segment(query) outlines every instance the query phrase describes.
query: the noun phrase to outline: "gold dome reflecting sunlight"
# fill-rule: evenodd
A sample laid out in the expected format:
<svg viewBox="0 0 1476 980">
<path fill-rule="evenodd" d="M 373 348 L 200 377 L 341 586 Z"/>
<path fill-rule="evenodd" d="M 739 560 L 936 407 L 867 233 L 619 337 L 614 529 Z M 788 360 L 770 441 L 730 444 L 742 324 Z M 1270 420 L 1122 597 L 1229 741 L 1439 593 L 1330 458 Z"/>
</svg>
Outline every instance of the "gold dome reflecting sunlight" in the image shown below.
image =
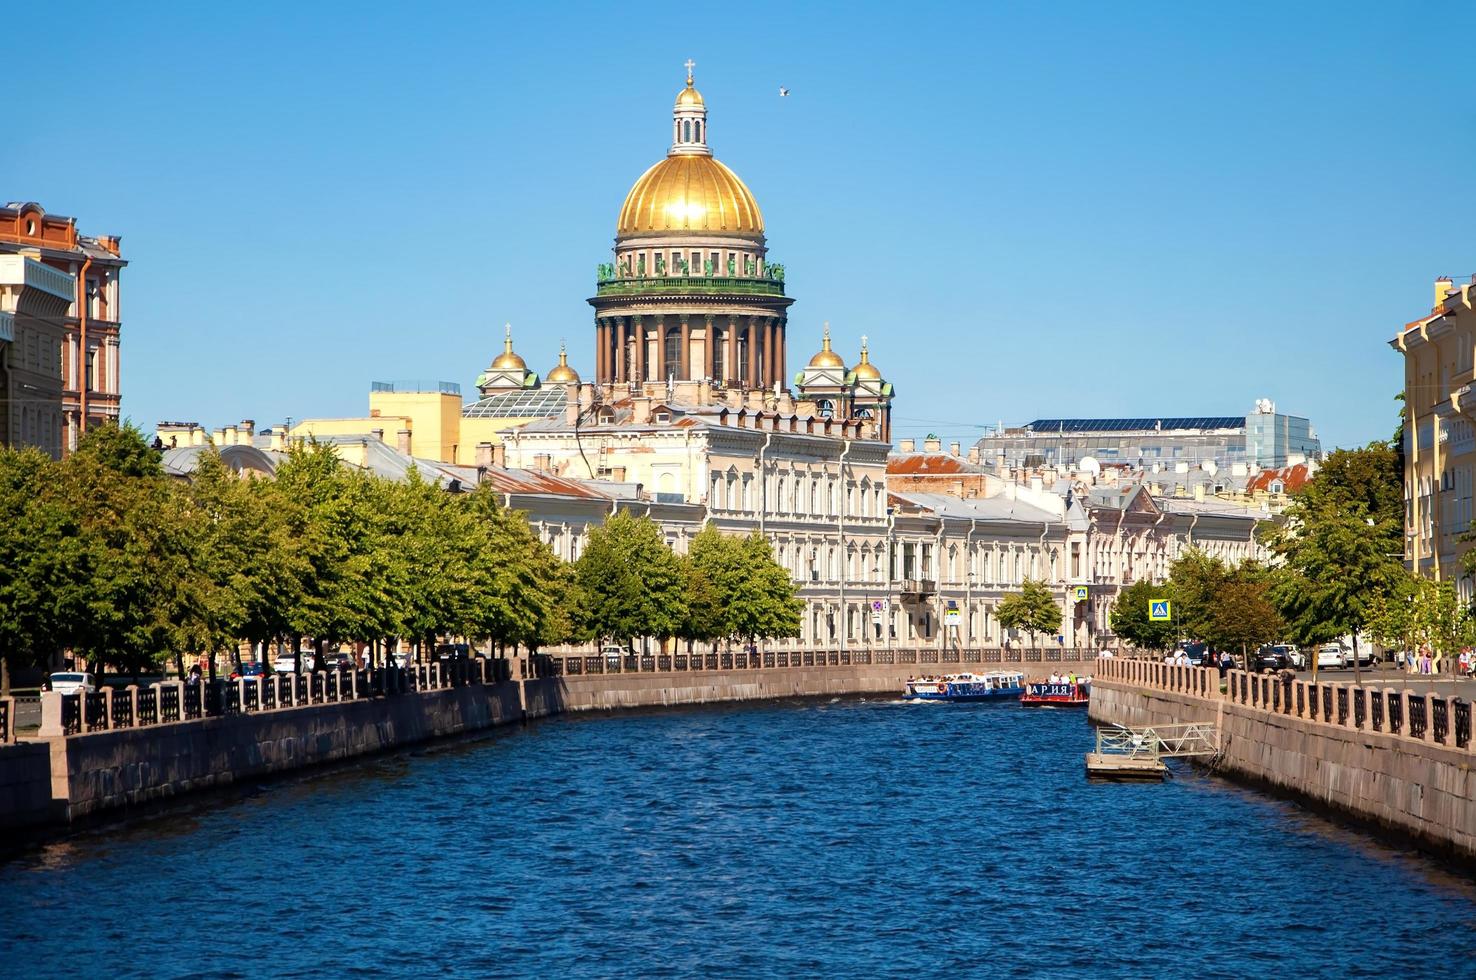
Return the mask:
<svg viewBox="0 0 1476 980">
<path fill-rule="evenodd" d="M 617 237 L 677 231 L 709 232 L 751 236 L 763 235 L 763 219 L 755 198 L 740 178 L 714 157 L 703 155 L 671 155 L 651 167 L 634 183 L 622 206 L 617 226 Z"/>
</svg>

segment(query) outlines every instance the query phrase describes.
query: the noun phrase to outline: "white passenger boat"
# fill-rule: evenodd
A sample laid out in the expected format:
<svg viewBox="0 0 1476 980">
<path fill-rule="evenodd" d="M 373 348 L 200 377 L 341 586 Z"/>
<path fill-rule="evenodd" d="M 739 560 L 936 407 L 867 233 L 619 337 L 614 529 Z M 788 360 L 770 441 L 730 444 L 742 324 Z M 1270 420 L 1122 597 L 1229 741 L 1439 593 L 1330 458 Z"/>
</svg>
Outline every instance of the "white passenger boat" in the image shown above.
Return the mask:
<svg viewBox="0 0 1476 980">
<path fill-rule="evenodd" d="M 982 674 L 963 673 L 907 680 L 903 697 L 907 700 L 942 701 L 972 701 L 1018 699 L 1025 689 L 1023 673 L 1002 671 L 995 671 Z"/>
</svg>

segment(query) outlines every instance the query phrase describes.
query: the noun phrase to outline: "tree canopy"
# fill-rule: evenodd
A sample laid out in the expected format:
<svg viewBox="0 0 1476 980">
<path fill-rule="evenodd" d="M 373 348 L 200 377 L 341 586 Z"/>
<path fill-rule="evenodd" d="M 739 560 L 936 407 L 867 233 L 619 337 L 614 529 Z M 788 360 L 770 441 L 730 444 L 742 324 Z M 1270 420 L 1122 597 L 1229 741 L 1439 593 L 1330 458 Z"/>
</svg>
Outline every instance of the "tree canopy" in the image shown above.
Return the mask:
<svg viewBox="0 0 1476 980">
<path fill-rule="evenodd" d="M 1021 591 L 1007 595 L 999 602 L 996 613 L 999 623 L 1007 629 L 1023 629 L 1031 634 L 1033 643 L 1038 633 L 1054 634 L 1062 626 L 1062 612 L 1048 585 L 1042 581 L 1027 579 L 1022 583 Z"/>
</svg>

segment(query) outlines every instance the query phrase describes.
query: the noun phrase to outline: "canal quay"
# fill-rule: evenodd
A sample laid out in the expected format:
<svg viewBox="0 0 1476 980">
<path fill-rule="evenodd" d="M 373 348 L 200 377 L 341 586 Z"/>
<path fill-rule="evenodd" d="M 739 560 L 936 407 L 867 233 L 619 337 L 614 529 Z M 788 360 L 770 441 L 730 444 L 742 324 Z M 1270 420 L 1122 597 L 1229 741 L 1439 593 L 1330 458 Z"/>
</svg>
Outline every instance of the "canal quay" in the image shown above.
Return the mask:
<svg viewBox="0 0 1476 980">
<path fill-rule="evenodd" d="M 1476 886 L 1432 860 L 1184 765 L 1163 785 L 1088 784 L 1080 766 L 1093 729 L 1081 712 L 1021 710 L 1017 705 L 906 704 L 884 696 L 800 699 L 563 715 L 260 785 L 248 783 L 141 819 L 70 833 L 0 864 L 0 944 L 11 976 L 306 976 L 917 975 L 1169 977 L 1460 975 L 1476 951 Z"/>
</svg>

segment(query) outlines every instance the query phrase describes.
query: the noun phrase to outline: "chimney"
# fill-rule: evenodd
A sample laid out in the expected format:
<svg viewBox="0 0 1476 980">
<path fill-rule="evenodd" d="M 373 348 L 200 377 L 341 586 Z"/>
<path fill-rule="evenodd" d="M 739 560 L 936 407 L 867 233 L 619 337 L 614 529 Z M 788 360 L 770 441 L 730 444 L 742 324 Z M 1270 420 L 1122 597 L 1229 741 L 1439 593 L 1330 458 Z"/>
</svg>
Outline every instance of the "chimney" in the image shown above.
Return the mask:
<svg viewBox="0 0 1476 980">
<path fill-rule="evenodd" d="M 411 455 L 411 429 L 405 428 L 397 431 L 397 447 L 398 451 L 406 455 Z"/>
<path fill-rule="evenodd" d="M 1205 500 L 1206 488 L 1203 483 L 1196 483 L 1194 487 L 1194 499 L 1201 502 Z"/>
<path fill-rule="evenodd" d="M 189 444 L 195 446 L 204 446 L 207 441 L 206 430 L 202 427 L 197 425 L 192 427 L 189 434 Z"/>
<path fill-rule="evenodd" d="M 255 434 L 255 424 L 253 419 L 243 419 L 240 424 L 240 429 L 242 436 L 242 444 L 251 445 Z"/>
<path fill-rule="evenodd" d="M 927 452 L 937 452 L 941 451 L 941 440 L 935 436 L 929 435 L 924 442 L 924 450 Z"/>
<path fill-rule="evenodd" d="M 492 442 L 479 442 L 475 448 L 475 463 L 477 467 L 484 468 L 492 466 L 494 457 L 493 446 Z"/>
<path fill-rule="evenodd" d="M 384 430 L 381 428 L 374 428 L 369 431 L 371 436 L 382 443 L 384 440 Z"/>
<path fill-rule="evenodd" d="M 492 446 L 492 465 L 496 467 L 506 467 L 505 449 L 506 451 L 505 443 L 499 442 Z"/>
<path fill-rule="evenodd" d="M 1437 311 L 1442 308 L 1445 300 L 1454 290 L 1453 280 L 1447 276 L 1441 276 L 1434 281 L 1434 303 L 1432 309 Z"/>
<path fill-rule="evenodd" d="M 596 385 L 587 383 L 579 386 L 578 393 L 578 402 L 581 410 L 587 410 L 593 407 L 595 399 Z"/>
<path fill-rule="evenodd" d="M 648 424 L 651 417 L 652 399 L 643 394 L 632 399 L 632 412 L 631 423 L 638 425 Z"/>
<path fill-rule="evenodd" d="M 222 438 L 219 443 L 220 447 L 237 445 L 237 429 L 235 425 L 225 426 L 222 432 Z"/>
<path fill-rule="evenodd" d="M 271 435 L 270 450 L 278 452 L 283 452 L 286 448 L 286 432 L 285 427 L 278 427 L 271 430 Z"/>
<path fill-rule="evenodd" d="M 566 400 L 564 416 L 566 425 L 572 427 L 577 425 L 580 412 L 580 398 L 578 388 L 573 385 L 565 385 Z"/>
<path fill-rule="evenodd" d="M 910 438 L 900 440 L 898 446 L 899 452 L 906 453 L 911 453 L 915 451 L 915 441 Z"/>
<path fill-rule="evenodd" d="M 977 465 L 980 463 L 980 453 L 977 445 L 975 445 L 970 447 L 967 454 L 967 459 L 969 463 Z"/>
<path fill-rule="evenodd" d="M 950 448 L 950 454 L 954 457 L 959 457 L 961 454 L 961 446 L 960 442 L 954 441 L 949 444 Z"/>
</svg>

